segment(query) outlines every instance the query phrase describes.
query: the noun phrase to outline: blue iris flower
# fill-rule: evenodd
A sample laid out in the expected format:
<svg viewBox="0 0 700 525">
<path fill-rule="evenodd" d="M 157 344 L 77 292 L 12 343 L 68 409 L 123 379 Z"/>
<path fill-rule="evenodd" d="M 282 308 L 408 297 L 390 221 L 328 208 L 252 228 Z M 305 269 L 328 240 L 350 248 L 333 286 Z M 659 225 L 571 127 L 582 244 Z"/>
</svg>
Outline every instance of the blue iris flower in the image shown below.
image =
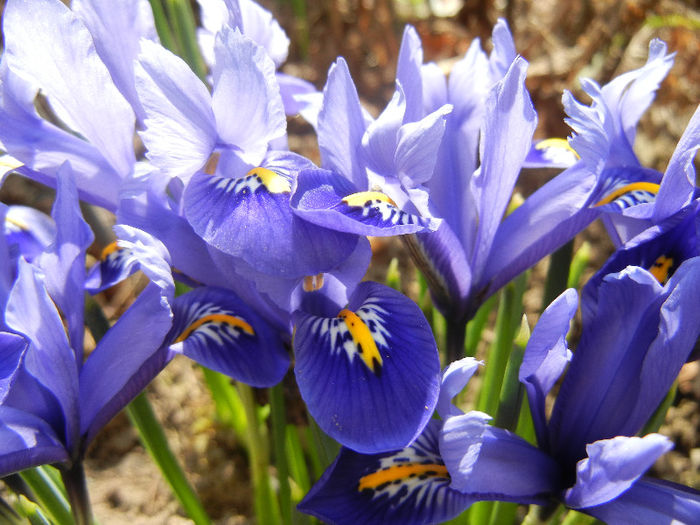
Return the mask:
<svg viewBox="0 0 700 525">
<path fill-rule="evenodd" d="M 85 251 L 93 237 L 80 212 L 77 192 L 69 165 L 65 164 L 59 169 L 57 198 L 53 212 L 57 234 L 51 246 L 30 264 L 23 257 L 18 260 L 17 277 L 11 288 L 4 311 L 4 332 L 0 333 L 3 348 L 2 375 L 0 382 L 0 471 L 4 475 L 44 463 L 58 464 L 60 468 L 68 469 L 81 460 L 87 447 L 101 427 L 130 401 L 165 365 L 168 354 L 163 342 L 171 327 L 174 286 L 163 246 L 142 232 L 132 229 L 123 229 L 124 242 L 151 281 L 117 323 L 107 331 L 87 359 L 83 360 L 84 306 Z"/>
</svg>

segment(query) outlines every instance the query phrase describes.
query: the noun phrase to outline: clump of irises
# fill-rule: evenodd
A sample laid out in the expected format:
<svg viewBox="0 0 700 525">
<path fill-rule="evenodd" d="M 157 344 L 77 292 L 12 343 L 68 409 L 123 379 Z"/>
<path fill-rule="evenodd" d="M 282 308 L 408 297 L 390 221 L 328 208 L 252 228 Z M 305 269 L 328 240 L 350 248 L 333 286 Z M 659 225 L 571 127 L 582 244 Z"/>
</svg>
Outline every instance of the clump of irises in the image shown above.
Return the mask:
<svg viewBox="0 0 700 525">
<path fill-rule="evenodd" d="M 333 62 L 322 90 L 282 71 L 290 40 L 270 13 L 251 0 L 198 0 L 202 26 L 197 30 L 189 2 L 74 0 L 69 8 L 59 0 L 8 0 L 3 16 L 4 48 L 0 65 L 0 144 L 3 174 L 15 173 L 56 189 L 51 216 L 28 207 L 0 205 L 0 306 L 0 474 L 16 497 L 2 502 L 3 517 L 17 522 L 94 523 L 83 464 L 91 441 L 124 408 L 189 517 L 199 524 L 211 521 L 170 450 L 143 390 L 178 354 L 201 364 L 220 417 L 248 445 L 256 517 L 260 523 L 332 523 L 423 524 L 458 519 L 457 523 L 587 523 L 585 515 L 610 523 L 697 523 L 700 518 L 700 492 L 647 474 L 673 442 L 657 432 L 683 364 L 700 357 L 700 199 L 693 162 L 700 144 L 700 111 L 695 112 L 663 173 L 641 165 L 633 149 L 637 125 L 674 62 L 663 41 L 651 41 L 646 64 L 603 85 L 582 78 L 588 105 L 566 92 L 562 97 L 570 137 L 533 140 L 538 115 L 525 85 L 527 70 L 504 19 L 495 24 L 490 54 L 476 40 L 447 75 L 434 63 L 424 63 L 419 33 L 407 26 L 401 43 L 393 96 L 375 118 L 363 107 L 345 59 Z M 581 265 L 566 263 L 569 280 L 532 328 L 521 306 L 529 268 L 569 243 L 595 219 L 602 219 L 616 250 L 579 291 Z M 420 304 L 400 292 L 395 270 L 386 283 L 365 280 L 372 254 L 368 237 L 400 238 L 419 272 Z M 288 149 L 287 117 L 299 114 L 315 129 L 321 160 L 317 163 Z M 138 294 L 117 320 L 105 317 L 99 296 L 139 271 L 142 276 Z M 557 174 L 525 199 L 513 198 L 519 174 L 530 168 L 547 168 Z M 308 418 L 308 432 L 286 421 L 283 383 L 298 390 Z M 481 361 L 473 355 L 498 298 L 494 343 Z M 268 389 L 269 421 L 263 416 L 252 388 Z M 582 319 L 573 350 L 567 339 L 577 311 Z M 95 207 L 113 214 L 114 227 L 101 225 Z M 476 373 L 481 389 L 466 385 Z M 96 345 L 86 352 L 86 332 Z"/>
</svg>

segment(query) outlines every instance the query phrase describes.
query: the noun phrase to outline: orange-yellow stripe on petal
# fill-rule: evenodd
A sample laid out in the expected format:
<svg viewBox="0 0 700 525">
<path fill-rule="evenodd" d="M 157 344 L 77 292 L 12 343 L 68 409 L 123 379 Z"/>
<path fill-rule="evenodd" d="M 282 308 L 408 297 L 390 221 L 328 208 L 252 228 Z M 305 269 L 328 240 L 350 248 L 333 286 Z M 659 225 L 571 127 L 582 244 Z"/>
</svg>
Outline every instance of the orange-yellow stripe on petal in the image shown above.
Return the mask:
<svg viewBox="0 0 700 525">
<path fill-rule="evenodd" d="M 612 202 L 616 199 L 630 192 L 639 190 L 648 192 L 656 195 L 659 190 L 659 184 L 647 182 L 638 182 L 636 183 L 629 184 L 616 189 L 594 205 L 596 207 L 608 204 Z"/>
<path fill-rule="evenodd" d="M 239 317 L 225 314 L 211 314 L 202 317 L 188 326 L 175 341 L 175 343 L 181 342 L 191 335 L 196 330 L 203 325 L 210 322 L 226 324 L 239 328 L 250 335 L 254 335 L 255 333 L 251 325 Z"/>
<path fill-rule="evenodd" d="M 663 285 L 667 280 L 669 276 L 669 272 L 674 263 L 674 259 L 667 256 L 663 255 L 658 257 L 652 266 L 647 270 Z"/>
<path fill-rule="evenodd" d="M 256 167 L 248 172 L 245 176 L 257 176 L 270 193 L 287 193 L 291 192 L 291 187 L 289 183 L 285 178 L 271 170 L 261 167 Z"/>
<path fill-rule="evenodd" d="M 409 463 L 394 466 L 368 474 L 360 479 L 357 490 L 362 491 L 368 489 L 374 489 L 388 483 L 404 479 L 423 476 L 432 477 L 449 478 L 449 474 L 445 465 L 435 464 L 424 464 Z"/>
<path fill-rule="evenodd" d="M 123 248 L 119 247 L 116 241 L 114 241 L 103 248 L 100 255 L 100 260 L 105 260 L 109 255 L 122 249 Z"/>
<path fill-rule="evenodd" d="M 336 316 L 344 321 L 349 331 L 357 348 L 358 353 L 368 368 L 374 373 L 378 375 L 381 370 L 383 360 L 370 330 L 361 318 L 354 312 L 348 309 L 344 309 Z"/>
<path fill-rule="evenodd" d="M 383 193 L 378 191 L 364 191 L 349 195 L 342 199 L 342 202 L 353 207 L 363 207 L 368 203 L 374 201 L 379 201 L 388 203 L 395 207 L 397 207 L 396 203 L 389 197 Z"/>
</svg>

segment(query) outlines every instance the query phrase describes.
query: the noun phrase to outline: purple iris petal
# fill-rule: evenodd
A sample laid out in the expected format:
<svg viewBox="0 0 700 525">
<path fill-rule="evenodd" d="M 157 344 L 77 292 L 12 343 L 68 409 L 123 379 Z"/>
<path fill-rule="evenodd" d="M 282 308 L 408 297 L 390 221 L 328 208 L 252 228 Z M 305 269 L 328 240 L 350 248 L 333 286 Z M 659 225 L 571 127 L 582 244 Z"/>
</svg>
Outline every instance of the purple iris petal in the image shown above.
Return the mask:
<svg viewBox="0 0 700 525">
<path fill-rule="evenodd" d="M 576 484 L 565 492 L 564 500 L 567 506 L 577 509 L 599 505 L 615 498 L 628 489 L 649 469 L 658 458 L 673 447 L 669 439 L 659 434 L 649 434 L 642 438 L 621 436 L 592 443 L 586 446 L 587 458 L 578 461 Z"/>
<path fill-rule="evenodd" d="M 177 298 L 173 305 L 174 322 L 171 332 L 171 350 L 181 353 L 203 365 L 253 386 L 262 387 L 272 386 L 280 381 L 288 369 L 290 360 L 279 333 L 233 293 L 223 288 L 204 287 L 196 289 Z"/>
<path fill-rule="evenodd" d="M 440 453 L 452 479 L 450 487 L 479 500 L 495 500 L 542 504 L 546 502 L 559 486 L 559 466 L 552 458 L 520 437 L 510 432 L 488 424 L 490 417 L 484 413 L 473 411 L 466 414 L 451 417 L 446 420 L 440 433 Z"/>
<path fill-rule="evenodd" d="M 334 318 L 315 317 L 298 312 L 294 315 L 296 323 L 295 346 L 297 383 L 311 413 L 324 431 L 346 446 L 365 453 L 372 453 L 404 447 L 418 435 L 429 419 L 437 400 L 439 384 L 439 360 L 436 347 L 430 328 L 417 305 L 393 289 L 371 282 L 360 283 L 351 298 L 349 305 Z"/>
<path fill-rule="evenodd" d="M 446 419 L 451 416 L 456 416 L 464 413 L 452 403 L 453 398 L 462 390 L 483 362 L 477 360 L 471 357 L 467 357 L 451 363 L 443 372 L 441 381 L 440 392 L 436 409 L 441 418 Z"/>
<path fill-rule="evenodd" d="M 19 335 L 6 332 L 0 332 L 0 348 L 2 348 L 0 355 L 0 404 L 4 401 L 13 383 L 23 356 L 28 346 L 28 341 L 23 337 Z"/>
<path fill-rule="evenodd" d="M 542 314 L 528 342 L 519 373 L 519 379 L 525 386 L 539 446 L 545 450 L 549 448 L 546 423 L 545 400 L 551 389 L 559 378 L 571 359 L 572 354 L 567 345 L 566 336 L 569 330 L 571 321 L 577 310 L 578 300 L 576 290 L 568 289 L 552 302 Z"/>
<path fill-rule="evenodd" d="M 586 513 L 606 522 L 624 525 L 636 525 L 642 523 L 676 524 L 680 523 L 695 524 L 700 513 L 700 492 L 681 485 L 650 478 L 644 477 L 639 480 L 628 490 L 612 501 L 598 506 L 585 509 Z"/>
<path fill-rule="evenodd" d="M 439 421 L 431 420 L 423 432 L 411 445 L 397 452 L 369 455 L 359 454 L 347 448 L 342 448 L 340 454 L 298 506 L 299 510 L 317 517 L 325 522 L 339 524 L 375 523 L 380 524 L 398 523 L 412 525 L 444 522 L 459 514 L 473 502 L 472 498 L 450 487 L 450 478 L 443 464 L 438 448 Z"/>
</svg>

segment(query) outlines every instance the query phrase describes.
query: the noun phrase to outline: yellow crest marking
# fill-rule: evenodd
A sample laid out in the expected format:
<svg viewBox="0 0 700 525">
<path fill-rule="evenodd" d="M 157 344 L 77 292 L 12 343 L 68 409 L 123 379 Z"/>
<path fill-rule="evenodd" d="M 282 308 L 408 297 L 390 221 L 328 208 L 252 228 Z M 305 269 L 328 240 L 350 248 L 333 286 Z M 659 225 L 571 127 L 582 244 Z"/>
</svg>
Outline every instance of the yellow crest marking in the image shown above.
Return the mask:
<svg viewBox="0 0 700 525">
<path fill-rule="evenodd" d="M 203 317 L 194 322 L 185 329 L 175 341 L 175 343 L 181 342 L 191 335 L 194 331 L 206 323 L 213 322 L 227 324 L 241 329 L 250 335 L 254 335 L 255 333 L 251 325 L 240 318 L 235 316 L 224 314 L 211 314 Z"/>
<path fill-rule="evenodd" d="M 262 183 L 270 193 L 287 193 L 291 192 L 291 187 L 289 183 L 285 178 L 271 170 L 262 167 L 258 167 L 249 171 L 246 175 L 249 176 L 256 176 L 260 179 Z"/>
<path fill-rule="evenodd" d="M 543 140 L 539 142 L 535 145 L 535 149 L 540 150 L 545 150 L 550 148 L 563 149 L 567 150 L 574 154 L 578 160 L 580 157 L 576 151 L 571 147 L 567 139 L 559 138 L 549 138 Z"/>
<path fill-rule="evenodd" d="M 660 255 L 648 270 L 661 284 L 665 283 L 669 276 L 669 271 L 672 266 L 674 262 L 673 258 L 664 255 Z"/>
<path fill-rule="evenodd" d="M 375 341 L 369 328 L 357 314 L 347 309 L 343 309 L 337 317 L 344 320 L 356 346 L 359 354 L 367 367 L 374 373 L 378 375 L 381 370 L 383 362 L 382 358 Z"/>
<path fill-rule="evenodd" d="M 645 182 L 638 182 L 636 183 L 628 184 L 613 191 L 593 206 L 596 207 L 608 204 L 625 194 L 637 190 L 646 191 L 655 195 L 658 193 L 660 184 Z"/>
<path fill-rule="evenodd" d="M 16 219 L 10 217 L 6 215 L 5 218 L 6 223 L 8 223 L 18 228 L 23 231 L 29 231 L 29 228 L 27 224 L 23 222 Z"/>
<path fill-rule="evenodd" d="M 324 277 L 322 272 L 318 274 L 313 276 L 305 276 L 303 280 L 303 290 L 306 292 L 318 291 L 323 287 L 324 283 Z"/>
<path fill-rule="evenodd" d="M 357 491 L 362 491 L 366 489 L 374 489 L 384 484 L 390 483 L 394 481 L 412 477 L 425 476 L 445 478 L 449 479 L 449 474 L 445 465 L 433 464 L 401 464 L 377 471 L 362 477 L 359 482 Z"/>
<path fill-rule="evenodd" d="M 342 199 L 342 202 L 353 207 L 363 207 L 368 203 L 374 200 L 377 200 L 388 203 L 395 207 L 398 207 L 393 200 L 382 192 L 378 191 L 364 191 L 349 195 Z"/>
<path fill-rule="evenodd" d="M 0 167 L 1 167 L 10 171 L 20 167 L 24 165 L 22 162 L 9 155 L 5 154 L 0 156 Z"/>
<path fill-rule="evenodd" d="M 104 261 L 107 257 L 113 253 L 118 251 L 121 249 L 118 245 L 116 241 L 114 241 L 103 248 L 100 255 L 100 260 Z"/>
</svg>

